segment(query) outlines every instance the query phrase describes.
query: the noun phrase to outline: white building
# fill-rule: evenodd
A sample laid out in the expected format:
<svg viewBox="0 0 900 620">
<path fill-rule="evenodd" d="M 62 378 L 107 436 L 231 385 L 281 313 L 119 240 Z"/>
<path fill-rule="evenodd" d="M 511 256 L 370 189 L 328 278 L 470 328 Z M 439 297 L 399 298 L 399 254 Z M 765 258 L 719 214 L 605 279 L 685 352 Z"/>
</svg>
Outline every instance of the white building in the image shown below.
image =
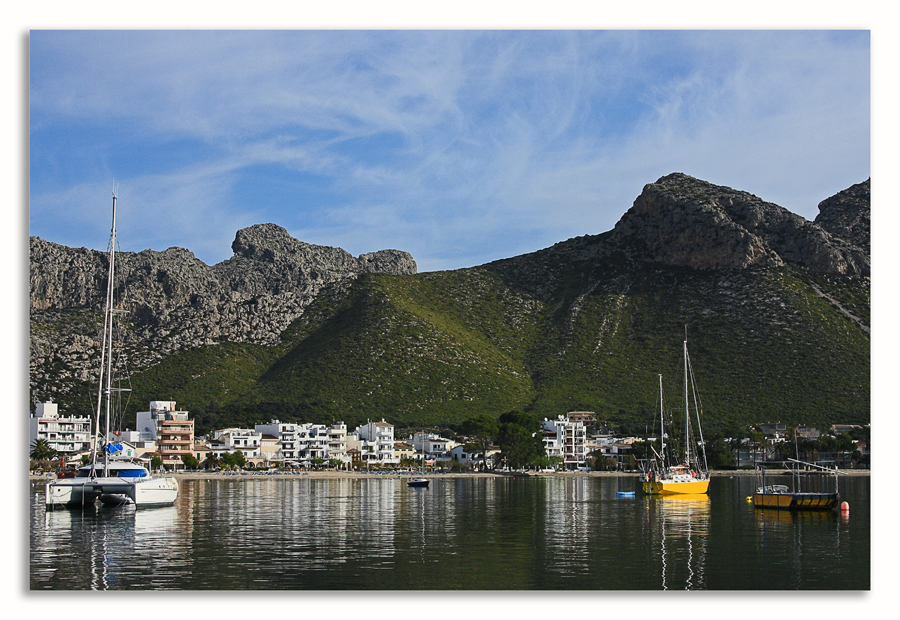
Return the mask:
<svg viewBox="0 0 900 620">
<path fill-rule="evenodd" d="M 126 443 L 135 448 L 137 458 L 149 452 L 155 452 L 157 449 L 157 444 L 155 441 L 142 439 L 142 434 L 138 431 L 124 430 L 126 431 L 111 431 L 108 436 L 109 443 Z"/>
<path fill-rule="evenodd" d="M 175 401 L 151 401 L 149 404 L 150 411 L 136 413 L 136 430 L 141 433 L 141 440 L 146 441 L 158 441 L 160 428 L 163 422 L 185 422 L 189 420 L 189 412 L 176 410 Z"/>
<path fill-rule="evenodd" d="M 358 440 L 362 460 L 374 464 L 399 464 L 399 459 L 394 452 L 394 427 L 383 419 L 379 422 L 370 422 L 363 426 L 357 427 L 354 432 Z M 351 440 L 348 436 L 348 447 Z"/>
<path fill-rule="evenodd" d="M 92 444 L 91 417 L 69 416 L 59 416 L 57 403 L 48 402 L 35 405 L 35 413 L 30 416 L 29 446 L 33 444 L 38 439 L 43 439 L 61 456 L 65 457 L 90 450 Z"/>
<path fill-rule="evenodd" d="M 485 460 L 481 451 L 467 452 L 465 444 L 459 444 L 450 449 L 449 454 L 451 460 L 458 462 L 464 465 L 471 465 L 475 467 L 479 467 L 483 464 Z M 496 446 L 489 446 L 487 450 L 486 459 L 488 467 L 492 465 L 493 456 L 500 453 L 500 449 Z"/>
<path fill-rule="evenodd" d="M 297 463 L 299 447 L 298 440 L 298 425 L 294 423 L 282 423 L 277 420 L 273 420 L 267 424 L 256 424 L 254 428 L 258 432 L 264 435 L 270 435 L 278 437 L 278 448 L 274 456 L 275 460 L 285 463 Z"/>
<path fill-rule="evenodd" d="M 561 415 L 555 420 L 545 419 L 542 424 L 542 431 L 545 450 L 548 457 L 558 457 L 562 459 L 562 465 L 567 469 L 574 469 L 586 466 L 586 436 L 584 424 L 580 421 L 569 420 L 566 416 Z"/>
<path fill-rule="evenodd" d="M 260 458 L 262 454 L 262 433 L 252 429 L 230 428 L 215 431 L 212 439 L 209 443 L 210 451 L 220 458 L 227 452 L 241 451 L 246 458 Z"/>
<path fill-rule="evenodd" d="M 297 465 L 309 466 L 319 459 L 323 461 L 338 460 L 344 463 L 349 463 L 346 425 L 342 422 L 329 425 L 306 423 L 302 424 L 282 423 L 275 419 L 268 424 L 255 424 L 256 433 L 278 437 L 278 450 L 270 458 Z"/>
<path fill-rule="evenodd" d="M 328 444 L 328 460 L 338 460 L 345 464 L 349 464 L 350 458 L 347 452 L 347 427 L 342 421 L 331 425 L 327 430 Z"/>
<path fill-rule="evenodd" d="M 422 459 L 423 451 L 426 460 L 433 460 L 445 458 L 450 459 L 451 441 L 436 434 L 419 432 L 414 434 L 411 439 L 414 450 L 414 459 Z"/>
</svg>

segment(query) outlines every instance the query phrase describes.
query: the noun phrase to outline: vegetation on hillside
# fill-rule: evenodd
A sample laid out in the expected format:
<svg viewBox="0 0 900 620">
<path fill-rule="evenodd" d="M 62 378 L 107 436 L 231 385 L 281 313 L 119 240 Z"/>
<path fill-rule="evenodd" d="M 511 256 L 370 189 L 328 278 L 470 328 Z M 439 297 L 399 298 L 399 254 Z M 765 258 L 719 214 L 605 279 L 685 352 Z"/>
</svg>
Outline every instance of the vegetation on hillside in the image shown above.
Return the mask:
<svg viewBox="0 0 900 620">
<path fill-rule="evenodd" d="M 227 343 L 180 353 L 133 378 L 132 409 L 142 408 L 150 400 L 172 399 L 196 415 L 200 429 L 231 425 L 247 426 L 272 419 L 358 424 L 382 417 L 401 427 L 457 427 L 477 413 L 496 417 L 518 409 L 541 419 L 574 410 L 588 410 L 619 427 L 636 433 L 652 425 L 657 373 L 663 374 L 669 395 L 681 393 L 683 340 L 686 334 L 702 401 L 705 428 L 718 433 L 765 420 L 826 426 L 836 422 L 865 423 L 869 421 L 869 335 L 860 325 L 868 322 L 868 283 L 867 279 L 815 276 L 794 268 L 729 271 L 701 271 L 679 268 L 621 266 L 610 262 L 582 278 L 570 278 L 543 300 L 517 290 L 514 280 L 484 268 L 406 276 L 369 275 L 320 297 L 284 334 L 282 345 L 274 347 Z"/>
</svg>

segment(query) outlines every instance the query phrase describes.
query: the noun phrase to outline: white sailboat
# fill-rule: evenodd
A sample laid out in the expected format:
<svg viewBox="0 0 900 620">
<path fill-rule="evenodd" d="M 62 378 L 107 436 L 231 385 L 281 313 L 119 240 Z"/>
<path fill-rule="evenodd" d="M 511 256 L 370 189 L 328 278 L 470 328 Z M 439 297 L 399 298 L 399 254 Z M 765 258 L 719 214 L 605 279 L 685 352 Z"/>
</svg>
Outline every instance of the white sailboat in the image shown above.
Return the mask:
<svg viewBox="0 0 900 620">
<path fill-rule="evenodd" d="M 407 483 L 409 487 L 428 487 L 430 483 L 429 479 L 424 477 L 425 457 L 425 444 L 427 437 L 423 431 L 422 436 L 422 472 L 421 476 L 410 480 Z"/>
<path fill-rule="evenodd" d="M 687 348 L 687 338 L 685 337 L 683 349 L 684 367 L 684 432 L 681 452 L 671 459 L 666 448 L 666 436 L 662 381 L 662 375 L 659 376 L 660 422 L 660 452 L 650 459 L 645 470 L 640 476 L 644 493 L 661 495 L 702 494 L 708 493 L 709 475 L 700 423 L 700 410 L 694 386 L 694 380 Z M 699 441 L 695 441 L 691 418 L 691 394 L 693 398 L 693 404 Z"/>
<path fill-rule="evenodd" d="M 142 465 L 116 458 L 117 446 L 108 442 L 110 430 L 110 417 L 113 394 L 124 389 L 112 387 L 112 349 L 114 315 L 118 312 L 114 307 L 115 250 L 116 242 L 116 195 L 114 191 L 105 315 L 97 403 L 97 419 L 95 427 L 94 447 L 91 464 L 80 468 L 74 478 L 59 479 L 48 484 L 45 491 L 45 503 L 47 510 L 59 507 L 78 508 L 94 505 L 97 499 L 106 504 L 133 504 L 139 508 L 172 505 L 177 498 L 178 490 L 177 480 L 169 477 L 155 477 Z M 102 444 L 102 462 L 98 462 L 98 451 L 101 447 L 99 413 L 105 403 L 105 432 Z"/>
</svg>

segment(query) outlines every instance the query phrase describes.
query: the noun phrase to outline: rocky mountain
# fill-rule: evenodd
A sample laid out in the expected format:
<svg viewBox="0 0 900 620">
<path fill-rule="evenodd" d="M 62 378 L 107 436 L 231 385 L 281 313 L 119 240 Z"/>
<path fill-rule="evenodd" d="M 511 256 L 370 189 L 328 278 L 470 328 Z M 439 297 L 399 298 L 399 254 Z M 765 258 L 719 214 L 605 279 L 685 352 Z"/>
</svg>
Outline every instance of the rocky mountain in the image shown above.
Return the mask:
<svg viewBox="0 0 900 620">
<path fill-rule="evenodd" d="M 354 257 L 343 249 L 309 244 L 293 239 L 284 228 L 273 224 L 262 224 L 239 230 L 232 245 L 234 257 L 209 267 L 184 248 L 170 248 L 164 251 L 120 252 L 116 256 L 121 305 L 130 313 L 123 339 L 132 372 L 152 365 L 177 352 L 228 341 L 273 345 L 279 343 L 281 333 L 300 315 L 326 285 L 344 285 L 364 273 L 416 274 L 416 261 L 408 253 L 390 249 Z M 34 237 L 30 238 L 31 384 L 34 392 L 58 397 L 70 390 L 74 381 L 85 381 L 95 372 L 108 268 L 108 254 L 96 251 L 69 248 Z"/>
<path fill-rule="evenodd" d="M 637 427 L 652 423 L 657 373 L 679 377 L 681 343 L 687 331 L 711 424 L 722 428 L 765 419 L 811 424 L 869 420 L 869 181 L 824 200 L 814 223 L 754 196 L 676 173 L 647 185 L 611 232 L 565 240 L 547 249 L 469 269 L 419 274 L 410 255 L 390 250 L 354 258 L 342 250 L 305 245 L 270 223 L 237 232 L 233 258 L 209 268 L 184 249 L 122 255 L 124 289 L 130 292 L 126 349 L 133 374 L 134 400 L 174 399 L 195 413 L 199 425 L 248 424 L 270 418 L 357 422 L 384 416 L 399 424 L 453 425 L 480 411 L 497 415 L 515 408 L 551 417 L 569 410 L 590 410 L 615 423 Z M 94 365 L 98 299 L 105 280 L 105 256 L 32 239 L 32 394 L 35 399 L 52 396 L 70 408 L 84 410 Z"/>
<path fill-rule="evenodd" d="M 850 232 L 854 226 L 858 229 L 863 221 L 869 222 L 868 184 L 865 189 L 864 209 L 847 207 L 852 200 L 864 201 L 859 192 L 844 192 L 820 204 L 821 220 L 831 223 L 828 229 L 748 193 L 710 184 L 682 174 L 671 174 L 647 185 L 630 210 L 622 217 L 613 230 L 612 241 L 625 248 L 633 256 L 665 264 L 704 269 L 741 269 L 753 266 L 779 267 L 790 263 L 816 272 L 868 276 L 870 271 L 868 245 L 861 247 L 841 237 L 842 232 L 852 240 L 859 238 Z M 853 212 L 855 220 L 838 214 Z"/>
</svg>

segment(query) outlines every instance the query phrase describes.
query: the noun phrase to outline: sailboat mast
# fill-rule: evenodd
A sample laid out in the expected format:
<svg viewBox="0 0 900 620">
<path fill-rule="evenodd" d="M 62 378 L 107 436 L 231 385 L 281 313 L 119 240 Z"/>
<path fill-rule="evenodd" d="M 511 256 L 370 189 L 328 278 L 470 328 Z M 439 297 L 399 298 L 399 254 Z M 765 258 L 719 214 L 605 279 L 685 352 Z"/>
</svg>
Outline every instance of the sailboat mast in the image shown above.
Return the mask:
<svg viewBox="0 0 900 620">
<path fill-rule="evenodd" d="M 106 348 L 106 383 L 104 391 L 106 398 L 105 423 L 105 437 L 104 444 L 108 443 L 110 428 L 111 391 L 112 386 L 111 382 L 113 315 L 114 282 L 115 268 L 116 222 L 116 209 L 117 195 L 113 193 L 112 223 L 109 256 L 109 270 L 106 309 L 106 321 L 109 326 Z M 104 477 L 108 477 L 109 465 L 109 455 L 106 454 L 104 460 Z"/>
<path fill-rule="evenodd" d="M 685 332 L 685 337 L 683 345 L 684 367 L 684 404 L 685 426 L 684 442 L 685 446 L 685 463 L 690 467 L 691 459 L 691 444 L 690 421 L 689 395 L 688 380 L 688 365 L 687 336 Z"/>
<path fill-rule="evenodd" d="M 658 374 L 660 402 L 660 447 L 660 455 L 662 460 L 661 467 L 664 472 L 666 466 L 665 459 L 665 438 L 664 415 L 663 389 L 662 384 L 662 374 Z"/>
</svg>

